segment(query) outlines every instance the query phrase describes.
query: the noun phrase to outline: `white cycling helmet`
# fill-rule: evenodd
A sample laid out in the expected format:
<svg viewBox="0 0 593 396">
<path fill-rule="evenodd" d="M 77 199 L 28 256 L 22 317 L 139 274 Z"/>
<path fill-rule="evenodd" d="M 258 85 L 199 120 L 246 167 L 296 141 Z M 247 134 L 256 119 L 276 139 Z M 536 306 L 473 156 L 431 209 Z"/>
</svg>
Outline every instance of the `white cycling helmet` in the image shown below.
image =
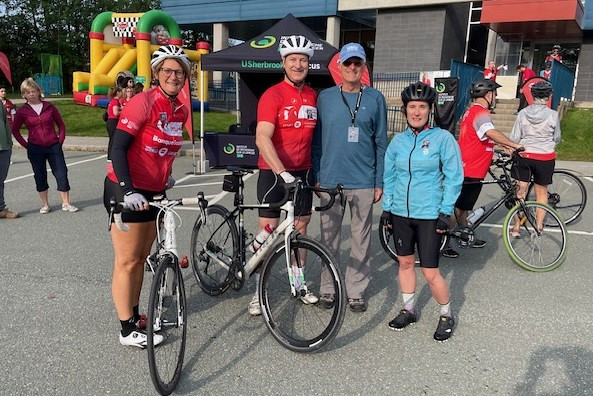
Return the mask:
<svg viewBox="0 0 593 396">
<path fill-rule="evenodd" d="M 166 59 L 177 59 L 184 70 L 186 78 L 189 76 L 190 70 L 190 62 L 188 57 L 182 49 L 173 45 L 163 45 L 152 54 L 151 61 L 151 69 L 155 72 L 159 65 Z"/>
<path fill-rule="evenodd" d="M 314 52 L 313 45 L 311 41 L 301 35 L 292 35 L 282 40 L 279 46 L 279 51 L 282 59 L 291 54 L 302 54 L 307 55 L 309 59 L 313 56 Z"/>
</svg>

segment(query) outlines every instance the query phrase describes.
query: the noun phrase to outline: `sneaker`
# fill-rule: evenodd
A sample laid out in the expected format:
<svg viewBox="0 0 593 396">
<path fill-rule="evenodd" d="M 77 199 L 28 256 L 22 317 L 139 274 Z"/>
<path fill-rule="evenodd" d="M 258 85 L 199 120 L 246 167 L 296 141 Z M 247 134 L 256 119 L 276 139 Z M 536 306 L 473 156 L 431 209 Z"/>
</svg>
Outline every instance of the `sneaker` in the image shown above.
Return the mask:
<svg viewBox="0 0 593 396">
<path fill-rule="evenodd" d="M 20 217 L 18 216 L 20 215 L 16 212 L 14 212 L 6 208 L 2 210 L 0 210 L 0 218 L 13 219 Z"/>
<path fill-rule="evenodd" d="M 262 314 L 261 306 L 259 301 L 259 297 L 256 293 L 250 302 L 248 306 L 248 311 L 250 315 L 254 316 L 258 316 Z"/>
<path fill-rule="evenodd" d="M 491 115 L 492 114 L 496 114 L 497 113 L 493 110 L 490 110 Z"/>
<path fill-rule="evenodd" d="M 322 294 L 319 299 L 319 302 L 320 306 L 326 309 L 330 309 L 334 307 L 335 301 L 335 295 L 333 294 Z"/>
<path fill-rule="evenodd" d="M 459 253 L 453 249 L 449 247 L 450 248 L 443 249 L 441 253 L 444 257 L 453 258 L 457 258 L 459 255 Z"/>
<path fill-rule="evenodd" d="M 473 244 L 472 247 L 475 248 L 482 248 L 486 245 L 486 241 L 478 239 L 475 239 Z"/>
<path fill-rule="evenodd" d="M 349 307 L 352 312 L 365 312 L 367 308 L 365 300 L 362 298 L 352 298 L 348 300 L 349 302 Z"/>
<path fill-rule="evenodd" d="M 438 325 L 436 330 L 434 334 L 434 340 L 441 342 L 445 341 L 451 337 L 455 323 L 453 318 L 441 315 L 439 319 Z"/>
<path fill-rule="evenodd" d="M 147 335 L 145 331 L 137 328 L 131 332 L 128 336 L 124 337 L 120 331 L 119 338 L 120 344 L 126 346 L 133 346 L 138 347 L 144 349 L 147 345 Z M 154 334 L 153 340 L 155 346 L 163 342 L 164 338 L 163 336 L 158 334 Z"/>
<path fill-rule="evenodd" d="M 394 319 L 388 323 L 389 328 L 393 330 L 401 331 L 402 330 L 409 325 L 414 324 L 417 320 L 416 314 L 404 309 L 402 309 L 398 315 Z"/>
<path fill-rule="evenodd" d="M 46 205 L 42 206 L 39 212 L 42 214 L 46 214 L 50 212 L 50 208 L 49 205 Z"/>
<path fill-rule="evenodd" d="M 298 292 L 300 296 L 301 301 L 305 304 L 309 305 L 310 304 L 317 304 L 319 300 L 320 299 L 307 289 L 306 285 L 302 285 L 299 289 Z M 304 295 L 303 293 L 304 290 Z"/>
<path fill-rule="evenodd" d="M 79 209 L 73 205 L 69 203 L 65 203 L 67 204 L 62 204 L 62 210 L 68 212 L 77 212 Z"/>
</svg>

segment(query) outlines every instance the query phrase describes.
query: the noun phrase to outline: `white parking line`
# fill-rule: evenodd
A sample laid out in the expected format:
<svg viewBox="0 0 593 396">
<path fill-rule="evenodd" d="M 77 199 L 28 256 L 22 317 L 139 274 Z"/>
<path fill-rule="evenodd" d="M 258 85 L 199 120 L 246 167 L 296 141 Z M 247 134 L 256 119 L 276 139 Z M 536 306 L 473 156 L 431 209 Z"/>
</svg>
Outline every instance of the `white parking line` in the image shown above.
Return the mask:
<svg viewBox="0 0 593 396">
<path fill-rule="evenodd" d="M 585 179 L 591 182 L 593 182 L 593 178 L 591 177 L 587 177 L 589 176 L 586 177 L 582 177 Z"/>
<path fill-rule="evenodd" d="M 568 230 L 566 231 L 570 234 L 580 235 L 593 236 L 593 232 L 582 231 L 574 230 Z M 504 227 L 500 224 L 481 223 L 480 226 L 481 227 L 483 226 L 489 228 L 500 228 Z M 546 227 L 546 231 L 558 233 L 561 231 L 558 228 Z"/>
<path fill-rule="evenodd" d="M 80 164 L 106 158 L 107 156 L 106 154 L 96 157 L 92 158 L 75 162 L 65 165 L 69 167 Z M 29 177 L 34 176 L 34 173 L 29 173 L 31 174 L 28 174 L 10 179 L 5 180 L 5 184 L 6 183 L 23 179 Z M 49 172 L 51 171 L 51 168 L 47 168 L 46 171 Z"/>
</svg>

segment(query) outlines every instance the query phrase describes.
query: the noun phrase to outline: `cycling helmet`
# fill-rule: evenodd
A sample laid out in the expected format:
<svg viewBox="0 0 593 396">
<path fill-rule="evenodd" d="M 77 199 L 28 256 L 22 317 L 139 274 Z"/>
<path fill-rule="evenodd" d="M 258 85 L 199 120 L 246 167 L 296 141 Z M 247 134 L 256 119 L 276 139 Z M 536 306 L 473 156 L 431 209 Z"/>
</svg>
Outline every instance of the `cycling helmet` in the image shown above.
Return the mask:
<svg viewBox="0 0 593 396">
<path fill-rule="evenodd" d="M 428 103 L 432 106 L 436 98 L 436 91 L 431 86 L 421 82 L 417 82 L 411 84 L 402 91 L 401 95 L 402 101 L 405 107 L 410 101 L 423 101 Z"/>
<path fill-rule="evenodd" d="M 280 54 L 282 59 L 291 54 L 302 54 L 307 55 L 309 59 L 313 56 L 314 52 L 313 45 L 311 41 L 301 35 L 290 35 L 280 42 L 279 49 Z"/>
<path fill-rule="evenodd" d="M 535 98 L 547 98 L 551 96 L 553 91 L 553 87 L 551 83 L 547 81 L 540 81 L 536 83 L 531 87 L 531 93 L 534 99 Z"/>
<path fill-rule="evenodd" d="M 493 91 L 502 86 L 489 79 L 482 79 L 472 82 L 470 89 L 470 93 L 472 98 L 481 98 L 485 97 L 488 92 Z"/>
<path fill-rule="evenodd" d="M 553 46 L 553 49 L 561 50 L 561 46 L 557 44 Z"/>
<path fill-rule="evenodd" d="M 154 72 L 162 62 L 166 59 L 176 59 L 180 64 L 184 70 L 186 78 L 189 76 L 190 68 L 190 62 L 188 57 L 182 49 L 173 45 L 163 45 L 152 54 L 151 61 L 151 67 Z"/>
</svg>

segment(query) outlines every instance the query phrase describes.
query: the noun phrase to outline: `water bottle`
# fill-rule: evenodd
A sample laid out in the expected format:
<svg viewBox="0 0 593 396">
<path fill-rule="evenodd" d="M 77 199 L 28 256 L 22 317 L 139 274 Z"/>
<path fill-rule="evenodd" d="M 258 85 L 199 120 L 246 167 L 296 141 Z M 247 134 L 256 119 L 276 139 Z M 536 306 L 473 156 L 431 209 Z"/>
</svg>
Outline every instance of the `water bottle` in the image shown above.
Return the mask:
<svg viewBox="0 0 593 396">
<path fill-rule="evenodd" d="M 471 213 L 468 216 L 467 220 L 470 225 L 472 225 L 482 217 L 482 216 L 485 212 L 485 206 L 484 208 L 483 206 L 476 209 Z"/>
<path fill-rule="evenodd" d="M 266 224 L 264 228 L 255 237 L 252 244 L 248 247 L 249 251 L 253 253 L 255 253 L 269 236 L 271 235 L 274 230 L 274 226 L 270 224 Z"/>
</svg>

